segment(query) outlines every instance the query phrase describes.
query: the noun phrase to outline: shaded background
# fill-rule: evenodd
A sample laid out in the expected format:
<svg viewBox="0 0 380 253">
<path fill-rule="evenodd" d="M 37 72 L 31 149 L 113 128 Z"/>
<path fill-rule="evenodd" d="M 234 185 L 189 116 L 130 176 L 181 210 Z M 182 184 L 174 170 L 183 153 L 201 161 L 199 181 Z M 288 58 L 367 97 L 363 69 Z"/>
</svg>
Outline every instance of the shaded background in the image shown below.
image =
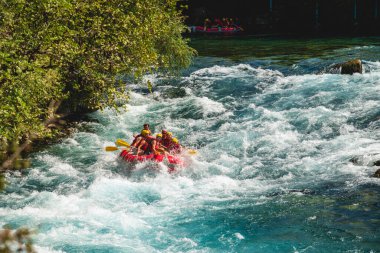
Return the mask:
<svg viewBox="0 0 380 253">
<path fill-rule="evenodd" d="M 247 32 L 252 33 L 306 33 L 347 34 L 351 33 L 368 34 L 379 34 L 380 28 L 380 20 L 379 18 L 380 0 L 233 0 L 190 0 L 181 2 L 189 6 L 184 15 L 188 16 L 187 25 L 202 25 L 205 18 L 237 17 Z"/>
</svg>

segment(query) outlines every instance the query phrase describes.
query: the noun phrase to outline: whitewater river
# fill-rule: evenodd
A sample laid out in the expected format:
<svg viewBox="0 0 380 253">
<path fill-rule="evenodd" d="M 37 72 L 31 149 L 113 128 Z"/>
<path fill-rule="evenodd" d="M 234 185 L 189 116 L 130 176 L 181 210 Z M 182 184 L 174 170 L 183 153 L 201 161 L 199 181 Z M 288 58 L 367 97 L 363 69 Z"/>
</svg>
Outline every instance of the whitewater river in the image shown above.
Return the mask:
<svg viewBox="0 0 380 253">
<path fill-rule="evenodd" d="M 36 230 L 35 247 L 38 252 L 304 252 L 380 252 L 380 179 L 371 177 L 378 167 L 371 165 L 380 158 L 380 38 L 343 39 L 291 39 L 235 38 L 213 39 L 193 38 L 192 45 L 200 51 L 192 66 L 179 77 L 165 78 L 158 76 L 146 76 L 155 84 L 151 95 L 145 87 L 129 84 L 131 95 L 128 111 L 118 114 L 110 110 L 90 114 L 85 122 L 81 123 L 74 135 L 32 155 L 32 167 L 25 171 L 7 174 L 8 187 L 0 196 L 0 226 L 6 225 L 15 228 L 26 226 Z M 143 123 L 150 123 L 155 132 L 165 128 L 173 132 L 185 146 L 198 149 L 198 155 L 185 157 L 186 167 L 170 175 L 165 165 L 140 164 L 132 169 L 117 159 L 119 152 L 105 152 L 103 148 L 121 137 L 130 142 L 133 134 L 140 130 Z M 341 75 L 326 71 L 329 65 L 354 58 L 363 59 L 365 74 Z"/>
</svg>

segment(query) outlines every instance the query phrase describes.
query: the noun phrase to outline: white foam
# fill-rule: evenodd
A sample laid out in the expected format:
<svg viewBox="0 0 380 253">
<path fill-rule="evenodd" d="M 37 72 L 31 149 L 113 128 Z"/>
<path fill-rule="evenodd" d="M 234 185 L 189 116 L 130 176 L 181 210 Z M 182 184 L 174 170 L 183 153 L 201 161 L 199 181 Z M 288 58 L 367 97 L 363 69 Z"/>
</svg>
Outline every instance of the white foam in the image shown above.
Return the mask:
<svg viewBox="0 0 380 253">
<path fill-rule="evenodd" d="M 44 253 L 64 253 L 64 251 L 59 250 L 55 250 L 50 247 L 44 247 L 36 245 L 33 246 L 33 248 L 37 251 L 35 252 Z"/>
<path fill-rule="evenodd" d="M 364 67 L 366 71 L 364 72 L 380 72 L 380 61 L 372 62 L 374 61 L 367 61 L 363 60 L 362 63 L 363 63 L 363 67 Z"/>
<path fill-rule="evenodd" d="M 245 238 L 245 237 L 239 233 L 235 233 L 235 235 L 234 233 L 235 237 L 239 239 L 240 240 L 246 239 Z"/>
<path fill-rule="evenodd" d="M 239 65 L 227 66 L 221 66 L 217 65 L 210 67 L 201 69 L 193 72 L 190 76 L 183 79 L 183 83 L 190 83 L 197 86 L 197 88 L 202 90 L 205 92 L 210 90 L 210 87 L 215 81 L 232 78 L 236 79 L 238 78 L 241 80 L 246 80 L 246 85 L 252 86 L 250 80 L 254 79 L 258 81 L 256 88 L 264 89 L 272 84 L 276 82 L 283 77 L 282 73 L 278 71 L 274 70 L 258 68 L 254 68 L 247 64 L 237 64 Z"/>
<path fill-rule="evenodd" d="M 363 116 L 378 108 L 378 101 L 374 98 L 367 100 L 367 96 L 379 92 L 378 73 L 367 73 L 363 75 L 345 76 L 330 74 L 285 76 L 277 71 L 252 67 L 246 63 L 233 66 L 212 66 L 194 72 L 182 82 L 190 82 L 185 98 L 155 100 L 151 97 L 131 92 L 131 103 L 128 111 L 117 114 L 109 109 L 93 114 L 100 122 L 97 134 L 80 133 L 60 144 L 59 148 L 83 158 L 88 158 L 89 153 L 97 158 L 86 170 L 85 174 L 71 162 L 56 155 L 43 153 L 37 156 L 39 167 L 31 168 L 23 184 L 28 180 L 35 180 L 47 184 L 61 176 L 69 176 L 74 183 L 79 185 L 87 179 L 95 178 L 83 187 L 74 186 L 70 192 L 57 186 L 54 192 L 38 191 L 8 194 L 7 199 L 21 204 L 20 209 L 0 208 L 0 215 L 4 222 L 26 220 L 27 225 L 37 227 L 41 224 L 41 232 L 38 236 L 37 247 L 49 253 L 51 248 L 59 248 L 66 243 L 77 247 L 89 245 L 110 246 L 120 246 L 121 250 L 136 252 L 156 252 L 156 248 L 150 245 L 153 240 L 172 244 L 161 251 L 174 252 L 183 250 L 182 245 L 189 252 L 211 251 L 193 237 L 172 231 L 171 224 L 192 218 L 191 214 L 206 207 L 215 210 L 225 210 L 224 202 L 240 203 L 249 200 L 250 205 L 261 205 L 272 199 L 269 193 L 301 187 L 316 187 L 317 183 L 347 177 L 346 188 L 368 183 L 379 184 L 379 181 L 370 177 L 374 169 L 369 165 L 379 158 L 380 145 L 373 130 L 356 128 L 348 119 Z M 124 164 L 115 161 L 118 153 L 103 152 L 101 148 L 114 145 L 115 138 L 131 137 L 133 131 L 141 126 L 143 121 L 153 122 L 157 130 L 168 128 L 183 141 L 200 146 L 197 156 L 188 157 L 190 165 L 176 173 L 169 174 L 165 165 L 156 166 L 151 163 L 141 163 L 128 170 Z M 242 85 L 250 85 L 252 80 L 256 80 L 261 92 L 243 100 L 236 98 L 229 94 L 220 99 L 198 90 L 192 84 L 200 85 L 200 90 L 217 81 L 228 78 L 244 78 L 248 81 Z M 328 103 L 346 91 L 358 91 L 356 96 L 336 107 Z M 171 116 L 177 108 L 196 110 L 198 118 Z M 236 241 L 245 239 L 242 231 L 229 235 Z M 267 96 L 280 96 L 271 104 L 263 104 Z M 349 159 L 360 155 L 360 164 L 351 164 Z M 305 193 L 295 192 L 294 197 L 301 197 Z M 157 77 L 151 76 L 150 80 L 157 82 Z M 298 121 L 305 126 L 297 128 Z M 235 113 L 243 116 L 234 118 Z M 315 220 L 314 215 L 307 220 Z"/>
<path fill-rule="evenodd" d="M 262 77 L 267 77 L 268 75 L 283 76 L 281 72 L 275 70 L 271 70 L 259 68 L 254 68 L 247 64 L 237 64 L 239 65 L 229 66 L 221 66 L 217 65 L 210 67 L 201 69 L 193 72 L 190 76 L 193 77 L 207 77 L 205 78 L 213 77 L 217 77 L 219 76 L 224 77 L 228 76 L 239 77 L 249 75 L 258 75 Z"/>
<path fill-rule="evenodd" d="M 206 116 L 212 115 L 216 113 L 217 114 L 219 114 L 225 112 L 226 110 L 223 105 L 223 104 L 220 103 L 212 100 L 206 97 L 201 97 L 203 98 L 196 98 L 196 104 L 201 106 L 204 114 Z"/>
<path fill-rule="evenodd" d="M 71 176 L 78 176 L 78 171 L 69 164 L 65 163 L 64 163 L 61 161 L 56 157 L 46 155 L 41 159 L 44 160 L 50 167 L 50 172 L 51 172 L 55 174 L 61 174 Z"/>
</svg>

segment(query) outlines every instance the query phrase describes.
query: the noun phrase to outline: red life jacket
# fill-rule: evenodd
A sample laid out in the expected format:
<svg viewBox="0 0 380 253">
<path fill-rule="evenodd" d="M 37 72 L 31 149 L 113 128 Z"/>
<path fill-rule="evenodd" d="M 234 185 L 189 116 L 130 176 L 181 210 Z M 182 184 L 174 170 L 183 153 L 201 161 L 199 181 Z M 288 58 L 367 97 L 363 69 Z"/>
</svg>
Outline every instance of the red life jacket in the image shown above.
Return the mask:
<svg viewBox="0 0 380 253">
<path fill-rule="evenodd" d="M 159 142 L 156 138 L 156 148 L 155 146 L 156 149 L 160 148 L 162 143 L 161 142 L 160 140 Z"/>
<path fill-rule="evenodd" d="M 168 148 L 168 150 L 172 153 L 180 153 L 181 149 L 181 145 L 177 143 L 172 142 Z"/>
<path fill-rule="evenodd" d="M 139 137 L 142 137 L 141 133 L 137 135 L 136 135 L 131 145 L 133 146 L 136 142 Z M 149 132 L 151 133 L 150 129 Z M 144 130 L 144 129 L 143 128 L 143 130 Z"/>
<path fill-rule="evenodd" d="M 176 152 L 180 152 L 181 148 L 181 145 L 177 143 L 175 143 L 172 147 L 172 149 Z"/>
<path fill-rule="evenodd" d="M 154 137 L 148 136 L 149 137 L 145 137 L 144 139 L 146 143 L 140 148 L 145 151 L 143 152 L 146 154 L 150 154 L 152 152 L 153 148 L 152 149 L 152 144 L 155 139 Z"/>
<path fill-rule="evenodd" d="M 169 139 L 162 139 L 161 145 L 162 144 L 165 148 L 169 149 L 172 143 L 172 139 L 171 138 Z"/>
<path fill-rule="evenodd" d="M 139 137 L 141 137 L 141 134 L 137 135 L 136 135 L 131 145 L 132 147 L 134 145 Z"/>
</svg>

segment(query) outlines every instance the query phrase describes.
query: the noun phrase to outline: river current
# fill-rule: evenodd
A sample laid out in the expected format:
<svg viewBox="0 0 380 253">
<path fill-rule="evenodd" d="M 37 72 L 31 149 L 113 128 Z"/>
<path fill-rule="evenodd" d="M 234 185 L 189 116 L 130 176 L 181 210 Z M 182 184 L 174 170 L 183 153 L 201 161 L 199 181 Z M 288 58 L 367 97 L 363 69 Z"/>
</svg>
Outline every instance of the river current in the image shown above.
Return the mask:
<svg viewBox="0 0 380 253">
<path fill-rule="evenodd" d="M 0 195 L 0 226 L 6 225 L 15 228 L 26 226 L 36 230 L 35 247 L 38 252 L 324 252 L 380 252 L 380 180 L 371 176 L 378 168 L 372 164 L 380 159 L 380 38 L 302 39 L 247 38 L 193 39 L 191 43 L 199 52 L 192 66 L 177 77 L 166 78 L 155 75 L 146 76 L 153 84 L 153 93 L 142 85 L 129 84 L 131 99 L 126 112 L 117 113 L 109 109 L 88 115 L 88 120 L 81 123 L 73 135 L 59 143 L 31 155 L 32 167 L 23 172 L 7 173 L 8 187 Z M 103 147 L 112 145 L 118 137 L 131 142 L 133 133 L 139 132 L 143 123 L 149 123 L 155 133 L 164 128 L 172 132 L 185 146 L 198 149 L 198 154 L 185 156 L 185 167 L 174 173 L 168 173 L 165 164 L 142 163 L 132 167 L 118 159 L 118 152 L 105 152 Z M 327 70 L 330 65 L 359 57 L 363 62 L 364 74 L 342 75 Z"/>
</svg>

